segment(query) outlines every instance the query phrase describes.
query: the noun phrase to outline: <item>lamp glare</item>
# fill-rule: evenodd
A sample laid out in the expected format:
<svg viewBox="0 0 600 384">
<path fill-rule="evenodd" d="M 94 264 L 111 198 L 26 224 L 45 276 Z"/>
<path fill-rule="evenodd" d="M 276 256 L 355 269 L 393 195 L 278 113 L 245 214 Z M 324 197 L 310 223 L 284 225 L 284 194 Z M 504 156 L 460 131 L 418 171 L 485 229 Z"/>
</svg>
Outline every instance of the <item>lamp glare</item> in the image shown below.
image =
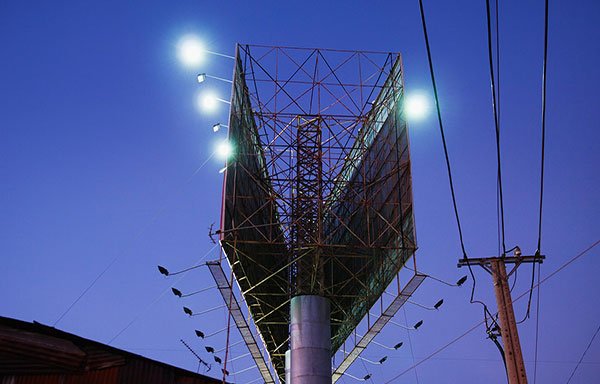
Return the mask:
<svg viewBox="0 0 600 384">
<path fill-rule="evenodd" d="M 198 96 L 198 107 L 199 107 L 201 111 L 209 112 L 213 111 L 217 108 L 218 104 L 218 100 L 216 96 L 214 94 L 210 93 L 205 93 Z"/>
<path fill-rule="evenodd" d="M 204 47 L 201 41 L 196 37 L 192 35 L 187 35 L 180 39 L 178 46 L 178 58 L 185 66 L 192 67 L 199 65 L 203 61 L 205 53 Z"/>
<path fill-rule="evenodd" d="M 216 153 L 219 157 L 223 159 L 227 159 L 232 155 L 233 151 L 233 149 L 231 145 L 228 141 L 223 141 L 218 144 L 216 149 Z"/>
<path fill-rule="evenodd" d="M 410 120 L 422 120 L 428 115 L 430 108 L 429 99 L 423 94 L 413 94 L 407 96 L 405 100 L 405 109 L 406 117 Z"/>
</svg>

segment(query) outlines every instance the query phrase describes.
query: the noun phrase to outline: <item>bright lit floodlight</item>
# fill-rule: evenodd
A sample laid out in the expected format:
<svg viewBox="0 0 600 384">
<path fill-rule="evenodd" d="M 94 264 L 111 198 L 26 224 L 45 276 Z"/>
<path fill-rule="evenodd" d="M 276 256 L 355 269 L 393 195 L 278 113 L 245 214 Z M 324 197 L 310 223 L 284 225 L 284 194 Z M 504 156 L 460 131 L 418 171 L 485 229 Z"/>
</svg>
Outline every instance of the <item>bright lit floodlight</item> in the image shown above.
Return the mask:
<svg viewBox="0 0 600 384">
<path fill-rule="evenodd" d="M 226 140 L 219 143 L 216 148 L 216 153 L 219 157 L 223 159 L 227 159 L 232 155 L 233 151 L 233 149 L 229 141 Z"/>
<path fill-rule="evenodd" d="M 200 40 L 195 36 L 191 35 L 187 35 L 180 39 L 178 46 L 178 57 L 181 62 L 185 65 L 191 67 L 199 65 L 203 60 L 206 52 L 204 46 Z"/>
<path fill-rule="evenodd" d="M 199 83 L 203 83 L 206 79 L 206 74 L 204 73 L 202 73 L 197 75 L 197 82 Z"/>
<path fill-rule="evenodd" d="M 405 104 L 404 108 L 406 116 L 409 120 L 422 120 L 428 115 L 430 108 L 429 100 L 425 94 L 419 93 L 408 95 L 405 99 Z"/>
<path fill-rule="evenodd" d="M 198 107 L 203 111 L 209 111 L 207 112 L 213 111 L 218 107 L 218 103 L 219 103 L 218 99 L 214 94 L 210 92 L 206 92 L 199 95 L 197 100 L 198 102 Z"/>
<path fill-rule="evenodd" d="M 228 129 L 229 127 L 230 126 L 221 123 L 217 123 L 212 126 L 213 132 L 218 132 L 221 128 L 225 128 Z"/>
</svg>

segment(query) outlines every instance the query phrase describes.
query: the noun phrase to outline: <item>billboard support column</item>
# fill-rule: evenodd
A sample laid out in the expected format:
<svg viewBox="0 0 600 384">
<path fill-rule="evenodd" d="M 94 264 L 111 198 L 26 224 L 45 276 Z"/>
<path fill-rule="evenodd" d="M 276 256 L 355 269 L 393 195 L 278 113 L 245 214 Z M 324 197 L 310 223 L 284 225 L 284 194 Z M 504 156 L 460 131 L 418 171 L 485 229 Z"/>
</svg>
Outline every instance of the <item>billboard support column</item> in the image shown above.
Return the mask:
<svg viewBox="0 0 600 384">
<path fill-rule="evenodd" d="M 302 295 L 291 298 L 290 312 L 291 384 L 331 384 L 332 380 L 331 365 L 331 342 L 330 319 L 330 304 L 329 299 L 316 295 Z"/>
<path fill-rule="evenodd" d="M 285 353 L 285 383 L 287 384 L 291 384 L 291 351 L 289 348 Z"/>
</svg>

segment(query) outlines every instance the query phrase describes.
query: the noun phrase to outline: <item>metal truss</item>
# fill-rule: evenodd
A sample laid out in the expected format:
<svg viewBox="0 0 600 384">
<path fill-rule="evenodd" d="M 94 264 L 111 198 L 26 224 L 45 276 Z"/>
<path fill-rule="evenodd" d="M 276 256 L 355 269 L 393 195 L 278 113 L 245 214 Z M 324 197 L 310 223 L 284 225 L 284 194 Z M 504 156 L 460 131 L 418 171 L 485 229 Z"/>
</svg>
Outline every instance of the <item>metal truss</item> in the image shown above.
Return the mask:
<svg viewBox="0 0 600 384">
<path fill-rule="evenodd" d="M 396 53 L 293 48 L 239 45 L 236 54 L 229 124 L 229 138 L 235 153 L 226 165 L 220 240 L 279 377 L 284 374 L 284 356 L 288 339 L 289 298 L 299 294 L 316 294 L 328 297 L 331 301 L 332 345 L 335 352 L 416 250 L 408 134 L 403 109 L 404 90 L 400 55 Z"/>
</svg>

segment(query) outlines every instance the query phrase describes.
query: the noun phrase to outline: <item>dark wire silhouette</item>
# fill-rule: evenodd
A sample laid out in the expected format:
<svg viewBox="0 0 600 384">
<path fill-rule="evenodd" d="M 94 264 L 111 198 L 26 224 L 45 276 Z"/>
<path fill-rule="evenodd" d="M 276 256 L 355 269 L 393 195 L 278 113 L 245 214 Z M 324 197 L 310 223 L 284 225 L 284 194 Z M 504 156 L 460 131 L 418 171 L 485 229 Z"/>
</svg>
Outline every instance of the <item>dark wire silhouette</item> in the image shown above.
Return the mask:
<svg viewBox="0 0 600 384">
<path fill-rule="evenodd" d="M 536 383 L 537 377 L 538 350 L 539 332 L 539 321 L 540 315 L 539 317 L 540 303 L 540 288 L 539 283 L 537 287 L 536 304 L 536 315 L 535 338 L 534 362 L 534 384 Z M 540 281 L 541 269 L 542 268 L 538 267 L 537 272 L 537 278 L 538 282 Z M 531 291 L 534 289 L 531 287 Z"/>
<path fill-rule="evenodd" d="M 420 11 L 423 30 L 427 53 L 430 73 L 433 88 L 437 114 L 441 137 L 443 146 L 447 169 L 454 211 L 458 229 L 459 236 L 462 252 L 464 257 L 467 258 L 467 254 L 464 245 L 462 229 L 460 222 L 453 181 L 450 162 L 445 136 L 439 103 L 439 99 L 432 60 L 430 47 L 427 30 L 422 0 L 419 0 Z"/>
<path fill-rule="evenodd" d="M 542 74 L 542 127 L 541 150 L 540 186 L 539 220 L 538 221 L 538 236 L 537 253 L 541 255 L 542 227 L 543 197 L 544 185 L 545 144 L 546 116 L 547 68 L 548 34 L 548 25 L 549 1 L 545 0 L 544 31 L 544 54 Z M 540 287 L 540 286 L 538 284 L 536 302 L 536 320 L 535 343 L 534 366 L 534 384 L 536 383 L 537 375 L 538 350 L 539 328 Z M 538 266 L 538 283 L 540 280 L 540 266 Z M 529 312 L 531 297 L 530 295 L 528 306 L 528 312 Z"/>
<path fill-rule="evenodd" d="M 582 361 L 592 344 L 595 338 L 599 332 L 600 330 L 600 324 L 597 329 L 593 335 L 591 339 L 583 353 L 577 364 L 573 370 L 568 380 L 567 379 L 567 384 L 570 382 L 577 370 Z"/>
<path fill-rule="evenodd" d="M 544 181 L 545 148 L 546 115 L 546 103 L 547 81 L 547 63 L 548 41 L 548 18 L 549 4 L 548 0 L 545 0 L 544 43 L 544 53 L 542 75 L 542 127 L 541 150 L 541 159 L 540 182 L 540 195 L 539 210 L 538 233 L 538 238 L 537 251 L 541 253 L 542 229 L 542 213 L 543 203 Z"/>
<path fill-rule="evenodd" d="M 410 333 L 407 328 L 407 330 L 406 331 L 410 349 L 413 365 L 415 362 L 414 350 L 413 348 L 412 341 Z M 415 375 L 416 383 L 419 384 L 419 378 L 418 373 L 416 367 L 414 371 Z M 405 321 L 405 323 L 408 327 L 408 322 L 405 308 L 403 308 L 403 310 Z"/>
<path fill-rule="evenodd" d="M 450 162 L 444 131 L 435 77 L 427 29 L 424 9 L 422 0 L 419 0 L 420 13 L 428 60 L 430 75 L 434 92 L 438 121 L 444 152 L 452 200 L 459 236 L 461 248 L 463 254 L 463 258 L 467 261 L 469 272 L 473 281 L 470 299 L 470 303 L 477 303 L 482 305 L 484 309 L 484 316 L 487 326 L 487 316 L 489 312 L 486 304 L 478 300 L 474 300 L 474 296 L 476 285 L 476 279 L 468 258 L 467 253 L 465 249 L 463 235 L 458 210 L 455 193 Z M 493 316 L 490 316 L 494 322 Z"/>
<path fill-rule="evenodd" d="M 170 286 L 166 288 L 140 311 L 122 328 L 109 340 L 107 344 L 110 345 L 123 333 L 132 325 L 147 311 L 153 306 L 168 292 L 179 282 L 187 275 L 183 274 Z M 199 265 L 218 245 L 213 245 L 194 265 Z"/>
<path fill-rule="evenodd" d="M 55 327 L 93 287 L 120 258 L 123 255 L 124 251 L 120 251 L 109 263 L 92 281 L 59 317 L 53 324 L 53 327 Z M 132 241 L 135 241 L 141 237 L 146 231 L 160 216 L 164 212 L 168 206 L 169 201 L 167 201 L 154 215 L 146 225 L 137 232 Z M 198 166 L 186 181 L 184 186 L 188 184 L 194 177 L 208 162 L 214 155 L 214 151 L 199 167 Z"/>
<path fill-rule="evenodd" d="M 548 0 L 545 0 L 545 7 L 544 38 L 544 53 L 542 73 L 542 118 L 541 159 L 540 182 L 540 197 L 539 208 L 538 231 L 538 237 L 536 254 L 541 254 L 542 226 L 542 213 L 543 201 L 544 179 L 545 147 L 545 134 L 546 112 L 546 75 L 547 57 L 548 35 Z M 530 317 L 531 297 L 532 293 L 530 295 L 525 316 L 519 323 L 523 322 Z M 535 262 L 533 265 L 531 283 L 533 287 L 535 279 Z"/>
<path fill-rule="evenodd" d="M 496 44 L 496 69 L 494 67 L 490 4 L 490 0 L 486 0 L 486 13 L 487 35 L 488 54 L 492 100 L 492 104 L 495 130 L 497 163 L 497 215 L 499 212 L 499 243 L 501 243 L 501 256 L 506 256 L 504 210 L 501 164 L 500 125 L 500 89 L 499 40 L 499 17 L 498 0 L 495 1 L 495 12 L 496 32 L 495 36 Z M 495 320 L 495 327 L 489 327 L 486 320 L 487 332 L 491 341 L 497 346 L 502 358 L 506 374 L 508 380 L 508 369 L 504 351 L 500 346 L 494 333 L 494 329 L 500 328 Z M 496 71 L 497 75 L 498 86 L 496 87 L 494 71 Z M 516 274 L 514 282 L 516 284 Z M 487 309 L 485 307 L 484 316 Z"/>
<path fill-rule="evenodd" d="M 502 180 L 501 163 L 500 129 L 499 118 L 499 114 L 497 106 L 496 86 L 495 82 L 492 39 L 491 22 L 490 0 L 486 0 L 486 10 L 487 32 L 488 53 L 490 76 L 490 80 L 492 95 L 492 105 L 494 121 L 496 143 L 497 165 L 497 178 L 499 198 L 501 228 L 502 248 L 502 255 L 506 255 L 505 236 L 505 224 L 504 217 L 503 194 Z"/>
<path fill-rule="evenodd" d="M 496 65 L 497 87 L 497 97 L 498 125 L 500 126 L 501 115 L 501 111 L 500 72 L 500 52 L 499 15 L 499 4 L 498 0 L 495 0 L 495 23 L 496 31 L 495 35 L 496 45 Z M 501 232 L 500 213 L 500 206 L 499 183 L 497 177 L 496 199 L 497 223 L 498 249 L 498 255 L 502 254 Z M 516 282 L 516 273 L 514 282 Z"/>
</svg>

